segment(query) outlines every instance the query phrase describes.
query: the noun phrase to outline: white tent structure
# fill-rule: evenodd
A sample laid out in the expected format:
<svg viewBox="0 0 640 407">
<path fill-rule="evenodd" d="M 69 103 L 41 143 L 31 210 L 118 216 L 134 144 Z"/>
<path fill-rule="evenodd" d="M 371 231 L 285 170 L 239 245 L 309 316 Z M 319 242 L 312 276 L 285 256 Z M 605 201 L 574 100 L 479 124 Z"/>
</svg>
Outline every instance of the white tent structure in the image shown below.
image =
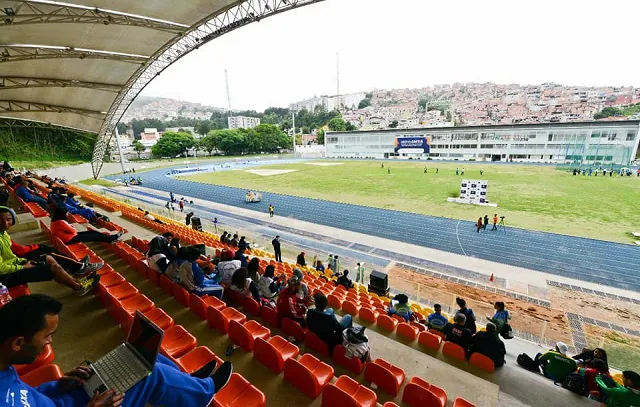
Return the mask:
<svg viewBox="0 0 640 407">
<path fill-rule="evenodd" d="M 96 178 L 101 171 L 105 152 L 118 121 L 139 92 L 154 78 L 175 61 L 204 44 L 239 27 L 288 10 L 322 1 L 318 0 L 140 0 L 84 0 L 82 5 L 45 0 L 10 1 L 0 0 L 0 117 L 18 119 L 98 133 L 92 161 L 93 173 Z"/>
</svg>

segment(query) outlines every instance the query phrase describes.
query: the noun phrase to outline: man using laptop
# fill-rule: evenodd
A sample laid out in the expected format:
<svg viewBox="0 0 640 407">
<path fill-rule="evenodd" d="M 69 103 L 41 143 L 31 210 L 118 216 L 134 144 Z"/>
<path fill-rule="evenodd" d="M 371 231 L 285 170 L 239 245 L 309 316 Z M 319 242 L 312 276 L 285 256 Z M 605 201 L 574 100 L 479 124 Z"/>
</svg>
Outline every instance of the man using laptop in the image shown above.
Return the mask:
<svg viewBox="0 0 640 407">
<path fill-rule="evenodd" d="M 12 365 L 33 363 L 46 345 L 52 343 L 52 337 L 57 329 L 62 304 L 49 296 L 36 294 L 17 298 L 0 308 L 0 400 L 0 406 L 19 407 L 31 406 L 44 407 L 143 407 L 148 403 L 154 405 L 208 407 L 215 393 L 227 384 L 232 373 L 232 365 L 226 361 L 214 374 L 215 363 L 205 367 L 207 371 L 198 371 L 191 376 L 184 373 L 168 359 L 159 354 L 150 375 L 144 378 L 123 394 L 111 389 L 89 398 L 83 387 L 86 380 L 90 378 L 92 371 L 87 367 L 78 367 L 56 382 L 49 382 L 35 388 L 30 387 L 20 380 Z"/>
</svg>

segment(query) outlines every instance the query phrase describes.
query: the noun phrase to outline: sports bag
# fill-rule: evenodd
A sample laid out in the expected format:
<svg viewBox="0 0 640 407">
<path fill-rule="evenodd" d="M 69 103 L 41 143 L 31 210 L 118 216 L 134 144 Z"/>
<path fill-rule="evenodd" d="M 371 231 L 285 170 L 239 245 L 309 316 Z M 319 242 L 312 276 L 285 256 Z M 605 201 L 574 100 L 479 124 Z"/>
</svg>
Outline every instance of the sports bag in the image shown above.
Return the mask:
<svg viewBox="0 0 640 407">
<path fill-rule="evenodd" d="M 531 357 L 524 353 L 521 353 L 517 358 L 517 364 L 523 367 L 528 370 L 536 372 L 540 372 L 538 364 L 534 361 Z"/>
</svg>

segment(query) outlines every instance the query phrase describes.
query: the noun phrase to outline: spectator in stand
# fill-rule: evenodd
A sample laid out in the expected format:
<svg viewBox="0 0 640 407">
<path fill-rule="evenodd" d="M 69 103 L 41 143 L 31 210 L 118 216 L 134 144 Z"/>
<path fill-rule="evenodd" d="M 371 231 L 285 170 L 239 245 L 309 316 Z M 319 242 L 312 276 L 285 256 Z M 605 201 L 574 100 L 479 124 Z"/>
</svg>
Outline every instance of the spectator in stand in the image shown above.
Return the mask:
<svg viewBox="0 0 640 407">
<path fill-rule="evenodd" d="M 47 208 L 47 201 L 43 198 L 34 194 L 28 187 L 29 183 L 26 179 L 20 179 L 19 185 L 15 190 L 15 194 L 19 197 L 25 202 L 35 202 L 41 207 L 46 210 Z"/>
<path fill-rule="evenodd" d="M 147 211 L 145 211 L 144 216 L 145 219 L 151 221 L 161 224 L 163 224 L 163 222 L 157 219 L 151 214 Z"/>
<path fill-rule="evenodd" d="M 190 212 L 186 215 L 185 222 L 188 227 L 191 223 L 191 219 L 194 215 L 194 212 Z"/>
<path fill-rule="evenodd" d="M 230 288 L 232 290 L 239 293 L 242 296 L 248 297 L 251 295 L 256 302 L 260 303 L 260 295 L 257 287 L 255 283 L 248 277 L 247 268 L 242 267 L 235 271 L 232 277 Z"/>
<path fill-rule="evenodd" d="M 600 388 L 595 380 L 598 375 L 608 376 L 607 380 L 609 383 L 613 382 L 606 364 L 603 360 L 599 359 L 593 359 L 591 367 L 584 369 L 579 369 L 581 373 L 585 376 L 590 398 L 598 401 L 602 401 L 602 396 Z"/>
<path fill-rule="evenodd" d="M 228 233 L 225 231 L 223 231 L 223 233 L 220 237 L 220 241 L 225 244 L 228 243 L 228 239 L 227 237 Z"/>
<path fill-rule="evenodd" d="M 413 313 L 408 302 L 409 300 L 406 294 L 398 294 L 392 298 L 389 305 L 388 314 L 390 316 L 395 314 L 400 316 L 404 318 L 408 322 L 413 317 Z"/>
<path fill-rule="evenodd" d="M 2 406 L 18 406 L 113 407 L 143 407 L 150 404 L 169 406 L 205 406 L 209 404 L 214 394 L 228 383 L 233 370 L 230 362 L 225 362 L 213 373 L 215 365 L 211 364 L 206 369 L 195 372 L 191 375 L 181 372 L 178 366 L 162 355 L 158 355 L 153 371 L 125 393 L 118 393 L 113 388 L 89 397 L 82 385 L 90 377 L 91 371 L 89 367 L 82 366 L 70 371 L 57 381 L 48 382 L 34 388 L 21 381 L 13 365 L 33 363 L 46 345 L 52 343 L 52 337 L 58 327 L 62 304 L 50 297 L 36 294 L 21 297 L 14 300 L 0 309 L 0 326 L 4 327 L 0 333 L 0 386 L 3 390 Z"/>
<path fill-rule="evenodd" d="M 487 316 L 487 320 L 495 324 L 496 328 L 496 333 L 497 335 L 501 333 L 505 325 L 511 317 L 508 311 L 506 311 L 504 302 L 499 301 L 494 303 L 494 308 L 496 311 L 492 317 Z"/>
<path fill-rule="evenodd" d="M 441 314 L 441 304 L 434 304 L 434 313 L 430 314 L 427 321 L 428 323 L 428 327 L 439 331 L 443 331 L 445 327 L 448 323 L 448 319 Z"/>
<path fill-rule="evenodd" d="M 488 322 L 486 326 L 486 332 L 481 331 L 476 333 L 471 340 L 471 345 L 469 349 L 469 355 L 475 352 L 482 354 L 490 358 L 494 363 L 496 368 L 504 365 L 505 361 L 506 349 L 504 344 L 498 336 L 496 324 Z"/>
<path fill-rule="evenodd" d="M 274 277 L 275 269 L 273 265 L 266 266 L 264 274 L 260 278 L 258 285 L 259 292 L 262 297 L 268 299 L 274 298 L 281 291 L 283 283 L 285 280 L 285 275 L 281 274 L 278 278 Z"/>
<path fill-rule="evenodd" d="M 11 251 L 11 238 L 7 232 L 16 222 L 16 214 L 12 209 L 5 207 L 0 207 L 0 283 L 9 288 L 30 283 L 46 281 L 55 281 L 72 289 L 79 296 L 83 296 L 93 289 L 99 283 L 99 276 L 95 274 L 95 270 L 82 270 L 78 273 L 76 278 L 66 271 L 52 256 L 46 255 L 38 261 L 34 261 L 18 257 Z"/>
<path fill-rule="evenodd" d="M 280 237 L 278 234 L 272 241 L 272 245 L 274 249 L 275 259 L 276 261 L 281 263 L 282 261 Z"/>
<path fill-rule="evenodd" d="M 237 270 L 241 267 L 241 262 L 238 260 L 233 260 L 234 252 L 229 250 L 223 250 L 221 255 L 222 259 L 217 265 L 218 275 L 221 283 L 227 286 L 231 285 L 231 280 L 234 273 Z"/>
<path fill-rule="evenodd" d="M 104 266 L 104 262 L 90 263 L 90 257 L 86 256 L 82 261 L 77 261 L 71 258 L 62 255 L 52 248 L 46 245 L 35 244 L 21 245 L 11 240 L 11 251 L 18 257 L 26 259 L 35 262 L 44 261 L 47 255 L 52 257 L 68 272 L 75 277 L 91 274 L 93 274 Z"/>
<path fill-rule="evenodd" d="M 237 234 L 234 234 L 231 240 L 230 240 L 229 244 L 235 247 L 238 247 L 239 239 Z"/>
<path fill-rule="evenodd" d="M 94 223 L 98 218 L 97 214 L 91 209 L 86 208 L 75 199 L 75 195 L 72 193 L 68 193 L 66 198 L 64 201 L 65 208 L 69 211 L 68 212 L 74 215 L 78 214 L 88 220 L 89 222 Z"/>
<path fill-rule="evenodd" d="M 542 369 L 543 374 L 556 382 L 561 382 L 571 373 L 575 372 L 577 368 L 577 364 L 574 360 L 567 356 L 568 349 L 568 345 L 562 342 L 557 342 L 555 350 L 551 350 L 543 354 L 539 353 L 536 356 L 534 360 Z"/>
<path fill-rule="evenodd" d="M 248 242 L 244 239 L 246 239 L 245 236 L 241 236 L 239 241 L 238 244 L 239 249 L 248 250 L 250 250 L 250 246 Z"/>
<path fill-rule="evenodd" d="M 446 341 L 454 343 L 462 347 L 467 351 L 471 343 L 473 335 L 469 329 L 465 325 L 466 320 L 466 316 L 461 313 L 457 313 L 454 317 L 454 324 L 449 323 L 445 326 L 444 330 L 445 336 Z"/>
<path fill-rule="evenodd" d="M 605 407 L 632 407 L 640 405 L 640 375 L 633 371 L 628 370 L 622 372 L 624 386 L 617 385 L 614 387 L 608 387 L 601 375 L 596 376 L 595 381 L 600 387 L 601 392 L 606 396 Z"/>
<path fill-rule="evenodd" d="M 248 263 L 247 256 L 244 255 L 244 251 L 243 249 L 239 249 L 235 251 L 234 260 L 239 260 L 241 263 L 241 267 L 246 267 Z"/>
<path fill-rule="evenodd" d="M 315 308 L 307 310 L 307 321 L 308 329 L 315 334 L 324 342 L 328 344 L 330 353 L 331 354 L 335 346 L 342 343 L 342 331 L 353 326 L 352 316 L 347 314 L 338 321 L 332 308 L 327 308 L 328 303 L 326 298 L 322 293 L 318 293 L 313 296 L 315 303 Z"/>
<path fill-rule="evenodd" d="M 258 284 L 260 280 L 259 268 L 260 266 L 259 260 L 256 256 L 248 262 L 247 266 L 247 270 L 249 278 L 256 284 Z"/>
<path fill-rule="evenodd" d="M 309 290 L 307 285 L 303 282 L 304 276 L 303 272 L 299 269 L 298 268 L 294 268 L 292 274 L 299 279 L 301 288 L 298 294 L 298 296 L 305 298 L 309 297 Z"/>
<path fill-rule="evenodd" d="M 465 327 L 470 330 L 473 335 L 477 332 L 476 322 L 476 318 L 474 313 L 472 309 L 466 307 L 466 302 L 463 298 L 457 297 L 456 302 L 459 307 L 458 313 L 462 313 L 466 318 Z"/>
<path fill-rule="evenodd" d="M 304 267 L 305 266 L 306 266 L 305 256 L 305 252 L 302 252 L 297 256 L 296 263 L 297 264 Z"/>
<path fill-rule="evenodd" d="M 11 165 L 6 160 L 3 162 L 2 169 L 2 170 L 8 172 L 13 171 L 13 169 Z"/>
<path fill-rule="evenodd" d="M 336 285 L 341 285 L 348 289 L 352 287 L 353 286 L 353 282 L 348 278 L 348 275 L 349 271 L 345 269 L 340 277 L 339 276 L 336 282 Z"/>
<path fill-rule="evenodd" d="M 63 202 L 60 196 L 60 188 L 53 186 L 54 187 L 50 187 L 50 191 L 48 195 L 47 194 L 47 199 L 48 205 L 52 208 L 64 207 Z"/>
<path fill-rule="evenodd" d="M 6 206 L 8 202 L 10 195 L 10 194 L 4 186 L 0 182 L 0 205 L 2 206 Z"/>
<path fill-rule="evenodd" d="M 289 279 L 287 287 L 285 288 L 279 293 L 277 301 L 277 311 L 280 319 L 287 317 L 296 321 L 303 327 L 306 327 L 305 317 L 309 303 L 308 299 L 300 299 L 297 294 L 300 290 L 300 280 L 294 276 Z"/>
<path fill-rule="evenodd" d="M 320 273 L 324 273 L 325 269 L 325 267 L 323 265 L 321 260 L 317 260 L 315 267 L 316 271 L 319 271 Z"/>
<path fill-rule="evenodd" d="M 149 243 L 149 249 L 146 255 L 148 260 L 149 267 L 160 273 L 165 273 L 169 265 L 176 257 L 178 249 L 176 246 L 169 245 L 174 236 L 172 232 L 167 232 L 162 235 L 154 237 Z"/>
<path fill-rule="evenodd" d="M 608 367 L 608 360 L 607 353 L 604 349 L 600 348 L 596 348 L 592 350 L 584 348 L 581 353 L 572 357 L 577 363 L 578 367 L 590 367 L 594 359 L 598 359 L 602 360 Z"/>
<path fill-rule="evenodd" d="M 96 242 L 113 243 L 121 239 L 121 238 L 124 233 L 121 229 L 117 234 L 106 234 L 96 231 L 85 231 L 79 232 L 71 225 L 66 220 L 68 212 L 64 209 L 59 208 L 55 210 L 51 223 L 51 231 L 53 235 L 61 239 L 64 244 L 72 244 L 84 242 Z"/>
<path fill-rule="evenodd" d="M 192 246 L 188 246 L 179 248 L 176 259 L 167 270 L 167 274 L 178 277 L 178 282 L 190 292 L 200 296 L 212 295 L 218 298 L 222 298 L 223 292 L 223 287 L 212 280 L 206 277 L 204 273 L 197 263 L 197 261 L 200 256 L 199 250 Z"/>
</svg>

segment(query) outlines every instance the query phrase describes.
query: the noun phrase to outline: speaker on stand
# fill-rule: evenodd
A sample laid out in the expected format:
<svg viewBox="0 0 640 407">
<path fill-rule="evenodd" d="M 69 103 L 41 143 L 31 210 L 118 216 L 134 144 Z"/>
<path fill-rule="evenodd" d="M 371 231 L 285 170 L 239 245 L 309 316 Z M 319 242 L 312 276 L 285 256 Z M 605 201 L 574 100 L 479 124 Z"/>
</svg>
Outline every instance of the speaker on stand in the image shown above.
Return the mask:
<svg viewBox="0 0 640 407">
<path fill-rule="evenodd" d="M 375 270 L 373 270 L 370 275 L 368 289 L 369 291 L 381 296 L 389 296 L 388 274 Z"/>
</svg>

